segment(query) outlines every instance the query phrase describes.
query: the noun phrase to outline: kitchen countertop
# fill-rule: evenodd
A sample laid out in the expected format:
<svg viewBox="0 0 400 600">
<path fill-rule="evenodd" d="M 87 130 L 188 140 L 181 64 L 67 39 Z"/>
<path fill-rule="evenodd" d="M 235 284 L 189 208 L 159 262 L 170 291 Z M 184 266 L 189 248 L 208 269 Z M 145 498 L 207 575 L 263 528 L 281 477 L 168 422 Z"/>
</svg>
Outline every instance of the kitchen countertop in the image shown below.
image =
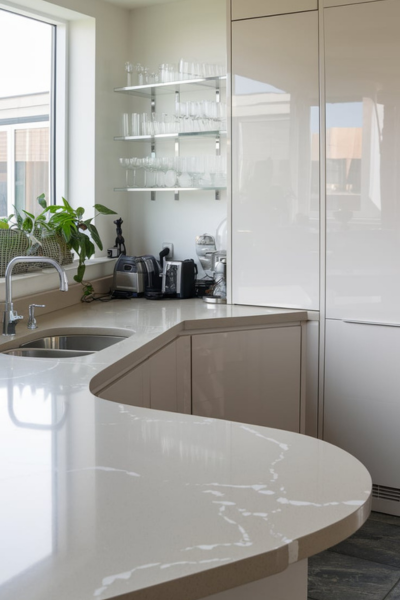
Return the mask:
<svg viewBox="0 0 400 600">
<path fill-rule="evenodd" d="M 128 329 L 132 336 L 121 343 L 93 355 L 66 359 L 32 359 L 0 355 L 0 460 L 1 464 L 0 525 L 0 600 L 81 600 L 123 597 L 138 600 L 192 600 L 283 571 L 290 564 L 323 550 L 351 535 L 367 518 L 370 508 L 371 480 L 365 468 L 354 458 L 338 448 L 306 436 L 262 427 L 134 407 L 99 399 L 88 390 L 91 379 L 102 382 L 102 372 L 136 364 L 183 332 L 306 321 L 307 312 L 253 307 L 207 305 L 198 300 L 154 302 L 137 300 L 79 305 L 38 318 L 39 329 L 28 333 L 24 322 L 18 325 L 17 343 L 28 337 L 41 337 L 44 332 L 71 328 Z M 0 342 L 4 348 L 16 343 L 4 337 Z"/>
</svg>

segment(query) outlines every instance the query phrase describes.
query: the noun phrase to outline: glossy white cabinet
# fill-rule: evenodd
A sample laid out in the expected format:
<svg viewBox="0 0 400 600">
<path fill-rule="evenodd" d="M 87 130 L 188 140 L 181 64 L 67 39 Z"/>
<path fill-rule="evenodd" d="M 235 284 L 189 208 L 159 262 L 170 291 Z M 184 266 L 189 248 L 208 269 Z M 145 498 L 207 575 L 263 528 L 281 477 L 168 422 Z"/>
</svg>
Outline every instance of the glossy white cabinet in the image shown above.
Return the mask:
<svg viewBox="0 0 400 600">
<path fill-rule="evenodd" d="M 232 22 L 232 247 L 232 303 L 242 304 L 319 309 L 319 197 L 318 20 L 317 11 Z"/>
<path fill-rule="evenodd" d="M 167 345 L 148 359 L 127 373 L 119 377 L 96 395 L 102 398 L 130 405 L 190 414 L 191 410 L 191 370 L 190 347 L 190 336 L 184 336 Z"/>
<path fill-rule="evenodd" d="M 301 326 L 292 326 L 221 333 L 215 333 L 196 335 L 192 337 L 192 408 L 193 414 L 283 429 L 298 432 L 300 428 L 301 346 Z"/>
<path fill-rule="evenodd" d="M 250 18 L 267 16 L 288 13 L 293 13 L 312 10 L 317 10 L 318 6 L 317 0 L 231 0 L 232 20 L 236 20 Z"/>
<path fill-rule="evenodd" d="M 333 320 L 328 320 L 326 328 L 326 366 L 324 420 L 324 439 L 342 448 L 359 459 L 369 469 L 374 484 L 398 489 L 400 498 L 400 471 L 399 467 L 400 447 L 399 425 L 400 421 L 400 403 L 399 399 L 400 381 L 399 359 L 400 355 L 400 327 L 366 325 Z M 400 505 L 397 510 L 400 515 Z"/>
<path fill-rule="evenodd" d="M 396 0 L 384 0 L 328 9 L 324 10 L 326 55 L 327 144 L 327 317 L 339 319 L 353 317 L 362 320 L 400 323 L 400 66 L 400 3 Z"/>
</svg>

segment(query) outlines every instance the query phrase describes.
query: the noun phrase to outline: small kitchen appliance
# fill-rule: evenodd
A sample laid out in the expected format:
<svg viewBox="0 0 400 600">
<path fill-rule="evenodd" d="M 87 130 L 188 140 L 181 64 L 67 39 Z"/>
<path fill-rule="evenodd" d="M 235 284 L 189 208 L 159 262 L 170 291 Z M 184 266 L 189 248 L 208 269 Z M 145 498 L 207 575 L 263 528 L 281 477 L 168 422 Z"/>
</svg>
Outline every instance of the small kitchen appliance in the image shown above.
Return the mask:
<svg viewBox="0 0 400 600">
<path fill-rule="evenodd" d="M 147 280 L 147 272 L 145 263 L 142 257 L 124 256 L 126 255 L 121 254 L 115 264 L 113 278 L 112 294 L 114 298 L 130 298 L 140 296 L 144 293 Z"/>
<path fill-rule="evenodd" d="M 182 299 L 195 297 L 195 277 L 197 273 L 197 267 L 195 263 L 191 258 L 183 261 L 165 260 L 164 263 L 162 277 L 162 292 L 165 297 L 174 297 Z"/>
</svg>

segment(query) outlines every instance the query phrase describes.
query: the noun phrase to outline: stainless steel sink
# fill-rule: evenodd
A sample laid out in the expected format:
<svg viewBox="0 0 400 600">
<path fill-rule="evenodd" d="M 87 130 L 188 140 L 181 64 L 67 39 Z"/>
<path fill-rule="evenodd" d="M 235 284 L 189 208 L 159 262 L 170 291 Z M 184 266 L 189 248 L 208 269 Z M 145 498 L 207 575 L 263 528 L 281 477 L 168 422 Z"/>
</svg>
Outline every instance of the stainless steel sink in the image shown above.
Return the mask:
<svg viewBox="0 0 400 600">
<path fill-rule="evenodd" d="M 80 356 L 83 356 L 94 353 L 91 351 L 84 351 L 70 350 L 56 349 L 34 348 L 16 348 L 8 350 L 2 352 L 2 353 L 14 356 L 36 358 L 68 358 Z"/>
<path fill-rule="evenodd" d="M 90 353 L 100 351 L 125 339 L 124 336 L 88 334 L 70 334 L 66 335 L 62 335 L 48 336 L 20 344 L 19 348 L 33 348 L 51 350 L 61 350 L 76 351 Z"/>
<path fill-rule="evenodd" d="M 67 358 L 83 356 L 100 351 L 126 339 L 126 336 L 88 333 L 89 334 L 69 333 L 68 334 L 50 335 L 30 341 L 22 343 L 17 347 L 9 348 L 2 351 L 2 353 L 20 357 L 41 358 Z"/>
</svg>

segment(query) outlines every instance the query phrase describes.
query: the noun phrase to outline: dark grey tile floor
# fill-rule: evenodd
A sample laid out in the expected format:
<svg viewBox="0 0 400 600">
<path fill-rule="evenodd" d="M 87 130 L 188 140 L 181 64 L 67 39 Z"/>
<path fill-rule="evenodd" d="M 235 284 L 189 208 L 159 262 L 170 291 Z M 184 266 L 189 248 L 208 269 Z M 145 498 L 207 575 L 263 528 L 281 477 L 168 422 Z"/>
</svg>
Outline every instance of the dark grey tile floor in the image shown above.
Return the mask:
<svg viewBox="0 0 400 600">
<path fill-rule="evenodd" d="M 373 512 L 364 526 L 348 539 L 324 552 L 309 559 L 308 600 L 400 600 L 400 517 L 396 517 Z"/>
</svg>

